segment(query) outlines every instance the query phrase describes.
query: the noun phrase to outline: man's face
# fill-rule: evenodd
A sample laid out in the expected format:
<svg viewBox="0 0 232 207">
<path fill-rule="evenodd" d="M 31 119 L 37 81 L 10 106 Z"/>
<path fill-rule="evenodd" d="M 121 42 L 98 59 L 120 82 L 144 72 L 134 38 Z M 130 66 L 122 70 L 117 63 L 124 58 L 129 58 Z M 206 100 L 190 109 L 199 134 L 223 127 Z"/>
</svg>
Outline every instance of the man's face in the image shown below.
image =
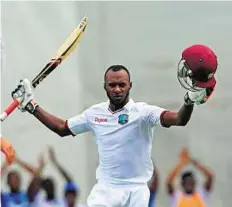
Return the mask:
<svg viewBox="0 0 232 207">
<path fill-rule="evenodd" d="M 122 70 L 114 72 L 115 71 L 109 70 L 106 75 L 105 86 L 105 90 L 109 99 L 110 99 L 111 103 L 117 106 L 118 105 L 123 105 L 127 99 L 129 95 L 130 87 L 131 89 L 131 84 L 129 80 L 129 77 L 126 71 Z"/>
<path fill-rule="evenodd" d="M 192 176 L 188 176 L 187 178 L 186 176 L 182 182 L 182 187 L 185 193 L 190 194 L 192 194 L 194 192 L 195 188 L 195 180 Z"/>
<path fill-rule="evenodd" d="M 8 184 L 11 189 L 11 190 L 16 191 L 18 191 L 20 189 L 21 181 L 20 177 L 18 173 L 11 173 L 8 178 Z"/>
<path fill-rule="evenodd" d="M 70 192 L 66 192 L 65 195 L 66 200 L 69 205 L 74 205 L 76 202 L 78 197 L 78 193 L 73 191 L 68 191 Z"/>
</svg>

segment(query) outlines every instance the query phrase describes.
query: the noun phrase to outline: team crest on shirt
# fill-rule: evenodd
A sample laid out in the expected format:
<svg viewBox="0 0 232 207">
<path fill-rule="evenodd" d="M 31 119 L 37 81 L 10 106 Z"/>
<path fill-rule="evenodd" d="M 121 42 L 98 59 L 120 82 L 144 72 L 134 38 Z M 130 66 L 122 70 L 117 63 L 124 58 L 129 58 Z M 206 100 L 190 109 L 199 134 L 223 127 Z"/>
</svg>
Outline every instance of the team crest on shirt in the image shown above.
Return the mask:
<svg viewBox="0 0 232 207">
<path fill-rule="evenodd" d="M 127 124 L 129 120 L 129 116 L 126 114 L 122 114 L 118 116 L 118 123 L 122 125 L 126 124 L 126 122 Z"/>
</svg>

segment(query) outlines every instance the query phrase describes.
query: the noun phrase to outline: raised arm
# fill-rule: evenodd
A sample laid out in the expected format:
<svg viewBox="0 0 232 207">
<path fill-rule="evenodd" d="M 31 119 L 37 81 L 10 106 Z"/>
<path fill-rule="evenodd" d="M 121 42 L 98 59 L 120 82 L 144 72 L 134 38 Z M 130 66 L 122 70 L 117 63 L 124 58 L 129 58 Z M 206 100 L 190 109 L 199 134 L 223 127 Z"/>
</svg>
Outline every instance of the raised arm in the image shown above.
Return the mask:
<svg viewBox="0 0 232 207">
<path fill-rule="evenodd" d="M 180 162 L 177 163 L 177 164 L 171 171 L 167 178 L 166 183 L 166 188 L 169 195 L 172 195 L 173 194 L 175 190 L 174 183 L 176 178 L 184 167 L 185 165 L 184 163 Z"/>
<path fill-rule="evenodd" d="M 55 116 L 50 114 L 44 110 L 40 107 L 39 106 L 34 99 L 34 96 L 32 87 L 31 82 L 27 79 L 22 79 L 16 89 L 11 93 L 13 99 L 18 99 L 20 98 L 22 100 L 18 108 L 23 112 L 27 111 L 32 114 L 43 124 L 49 129 L 54 132 L 58 134 L 60 136 L 66 136 L 71 134 L 71 133 L 65 121 Z"/>
<path fill-rule="evenodd" d="M 13 145 L 4 137 L 1 135 L 0 134 L 1 138 L 0 136 L 1 146 L 1 153 L 2 151 L 5 155 L 6 159 L 6 165 L 10 165 L 14 160 L 16 155 Z M 3 167 L 1 171 L 5 170 L 4 169 Z"/>
<path fill-rule="evenodd" d="M 62 119 L 55 116 L 49 113 L 44 110 L 39 106 L 37 106 L 33 113 L 34 116 L 43 124 L 52 131 L 56 133 L 57 134 L 62 137 L 67 136 L 72 134 L 67 125 L 66 121 L 62 120 Z"/>
<path fill-rule="evenodd" d="M 3 178 L 3 174 L 4 176 L 6 172 L 8 168 L 8 166 L 9 166 L 7 162 L 4 162 L 1 166 L 1 171 L 0 175 L 1 173 L 1 178 Z"/>
<path fill-rule="evenodd" d="M 166 127 L 175 126 L 185 126 L 189 121 L 193 112 L 194 104 L 201 105 L 199 104 L 204 104 L 209 98 L 213 92 L 214 88 L 205 88 L 195 92 L 189 91 L 188 90 L 184 98 L 184 104 L 178 112 L 165 111 L 161 116 L 160 118 L 162 126 Z"/>
<path fill-rule="evenodd" d="M 193 108 L 193 104 L 199 105 L 205 103 L 209 99 L 213 92 L 215 88 L 216 84 L 216 80 L 214 76 L 217 70 L 218 64 L 216 55 L 212 49 L 207 46 L 203 45 L 195 44 L 197 45 L 192 45 L 188 47 L 183 50 L 181 56 L 181 60 L 179 61 L 177 69 L 178 69 L 177 77 L 180 84 L 183 88 L 187 90 L 184 99 L 185 105 L 176 113 L 171 112 L 163 115 L 163 126 L 167 127 L 174 126 L 185 126 L 190 119 L 192 112 Z"/>
<path fill-rule="evenodd" d="M 174 192 L 175 191 L 174 184 L 176 178 L 184 167 L 188 164 L 190 160 L 189 161 L 189 156 L 187 150 L 185 149 L 183 149 L 180 154 L 180 158 L 178 163 L 177 164 L 171 171 L 166 180 L 166 185 L 167 193 L 170 195 L 172 195 Z"/>
<path fill-rule="evenodd" d="M 194 105 L 192 104 L 190 105 L 184 104 L 181 109 L 177 112 L 165 111 L 161 116 L 161 122 L 162 126 L 166 127 L 175 126 L 185 126 L 189 121 L 191 117 L 193 111 Z"/>
<path fill-rule="evenodd" d="M 33 166 L 23 160 L 18 157 L 15 158 L 15 163 L 16 163 L 21 167 L 33 175 L 37 174 L 36 173 L 36 169 L 37 171 L 36 167 Z"/>
<path fill-rule="evenodd" d="M 213 172 L 201 163 L 199 161 L 192 159 L 191 158 L 191 163 L 193 164 L 195 168 L 199 170 L 205 177 L 206 181 L 205 179 L 205 183 L 204 186 L 206 191 L 209 192 L 213 189 L 212 188 L 214 180 L 214 176 Z"/>
<path fill-rule="evenodd" d="M 59 172 L 64 178 L 67 182 L 73 181 L 72 180 L 71 176 L 67 173 L 67 172 L 60 164 L 57 159 L 53 148 L 51 147 L 50 146 L 49 151 L 50 158 L 53 164 L 57 169 Z"/>
<path fill-rule="evenodd" d="M 42 177 L 41 179 L 41 174 L 45 166 L 45 162 L 42 154 L 39 159 L 39 165 L 35 172 L 35 173 L 31 181 L 28 186 L 27 190 L 27 194 L 29 202 L 31 202 L 32 203 L 35 199 L 41 187 Z"/>
<path fill-rule="evenodd" d="M 22 100 L 18 108 L 23 112 L 27 111 L 28 112 L 32 114 L 44 125 L 49 129 L 57 134 L 62 137 L 70 135 L 76 135 L 85 132 L 89 131 L 88 124 L 84 116 L 77 116 L 72 118 L 71 121 L 71 125 L 69 122 L 70 120 L 65 121 L 49 113 L 44 110 L 35 102 L 32 88 L 31 83 L 28 79 L 23 79 L 18 86 L 12 93 L 12 95 L 13 99 L 17 99 L 19 98 Z"/>
</svg>

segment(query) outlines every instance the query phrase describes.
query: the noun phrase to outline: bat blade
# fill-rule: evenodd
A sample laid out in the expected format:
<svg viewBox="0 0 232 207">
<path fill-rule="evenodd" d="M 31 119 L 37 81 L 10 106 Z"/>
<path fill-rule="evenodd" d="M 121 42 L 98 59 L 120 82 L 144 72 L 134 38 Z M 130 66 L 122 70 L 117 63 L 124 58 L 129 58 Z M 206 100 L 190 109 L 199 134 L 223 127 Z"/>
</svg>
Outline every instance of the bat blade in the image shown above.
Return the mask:
<svg viewBox="0 0 232 207">
<path fill-rule="evenodd" d="M 55 55 L 45 66 L 40 72 L 32 81 L 32 87 L 35 88 L 56 68 L 73 52 L 82 38 L 87 26 L 88 22 L 88 18 L 84 17 L 79 24 L 77 28 L 74 29 L 74 30 L 65 41 L 57 51 Z M 21 101 L 20 99 L 15 99 L 4 111 L 0 116 L 0 119 L 2 123 L 19 105 Z"/>
<path fill-rule="evenodd" d="M 83 35 L 88 23 L 88 21 L 87 17 L 84 17 L 77 27 L 70 35 L 65 41 L 62 46 L 58 49 L 55 56 L 51 59 L 49 63 L 47 63 L 45 67 L 42 70 L 32 81 L 32 85 L 34 88 L 42 82 L 47 76 L 65 60 L 75 49 L 82 38 Z"/>
</svg>

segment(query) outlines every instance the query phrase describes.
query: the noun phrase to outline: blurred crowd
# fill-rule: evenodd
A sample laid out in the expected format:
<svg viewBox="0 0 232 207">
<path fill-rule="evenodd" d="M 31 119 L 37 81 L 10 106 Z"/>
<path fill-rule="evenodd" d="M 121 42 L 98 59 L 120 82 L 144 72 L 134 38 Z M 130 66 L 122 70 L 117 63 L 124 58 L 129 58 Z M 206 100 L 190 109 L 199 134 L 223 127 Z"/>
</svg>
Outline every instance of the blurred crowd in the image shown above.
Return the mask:
<svg viewBox="0 0 232 207">
<path fill-rule="evenodd" d="M 14 162 L 31 175 L 31 179 L 26 189 L 23 189 L 21 185 L 21 177 L 20 172 L 10 169 L 7 164 L 3 164 L 1 168 L 1 177 L 6 180 L 8 187 L 8 191 L 1 189 L 1 206 L 4 207 L 86 207 L 86 205 L 79 203 L 80 190 L 77 184 L 59 162 L 57 158 L 54 150 L 51 146 L 48 150 L 50 160 L 54 166 L 63 177 L 65 182 L 63 189 L 63 195 L 57 195 L 55 181 L 53 177 L 49 177 L 43 176 L 43 170 L 45 166 L 45 162 L 42 155 L 40 159 L 37 167 L 32 166 L 18 157 L 17 156 Z M 168 175 L 164 184 L 166 188 L 167 196 L 169 199 L 170 207 L 204 207 L 208 206 L 209 196 L 212 190 L 214 181 L 214 175 L 208 168 L 198 161 L 190 156 L 188 149 L 183 148 L 179 155 L 178 162 L 173 167 Z M 152 178 L 148 183 L 148 185 L 150 192 L 150 198 L 149 207 L 153 207 L 156 206 L 156 200 L 158 193 L 159 185 L 161 185 L 157 166 L 154 166 L 154 170 Z M 192 166 L 204 176 L 203 183 L 199 183 L 193 170 L 186 170 L 185 167 L 189 165 Z M 176 182 L 178 179 L 179 183 Z"/>
<path fill-rule="evenodd" d="M 1 168 L 1 177 L 2 179 L 6 178 L 8 188 L 8 192 L 1 189 L 1 207 L 83 207 L 86 205 L 81 205 L 78 200 L 79 198 L 80 190 L 78 185 L 72 178 L 59 162 L 57 159 L 54 149 L 50 147 L 48 151 L 50 159 L 55 167 L 63 177 L 65 181 L 63 189 L 63 195 L 57 195 L 56 182 L 52 176 L 43 176 L 43 172 L 45 165 L 45 161 L 42 155 L 39 160 L 39 165 L 36 167 L 32 166 L 23 160 L 18 157 L 13 161 L 30 174 L 31 174 L 31 178 L 28 186 L 25 187 L 27 188 L 23 190 L 21 176 L 20 172 L 15 170 L 9 169 L 7 163 L 3 164 Z"/>
</svg>

